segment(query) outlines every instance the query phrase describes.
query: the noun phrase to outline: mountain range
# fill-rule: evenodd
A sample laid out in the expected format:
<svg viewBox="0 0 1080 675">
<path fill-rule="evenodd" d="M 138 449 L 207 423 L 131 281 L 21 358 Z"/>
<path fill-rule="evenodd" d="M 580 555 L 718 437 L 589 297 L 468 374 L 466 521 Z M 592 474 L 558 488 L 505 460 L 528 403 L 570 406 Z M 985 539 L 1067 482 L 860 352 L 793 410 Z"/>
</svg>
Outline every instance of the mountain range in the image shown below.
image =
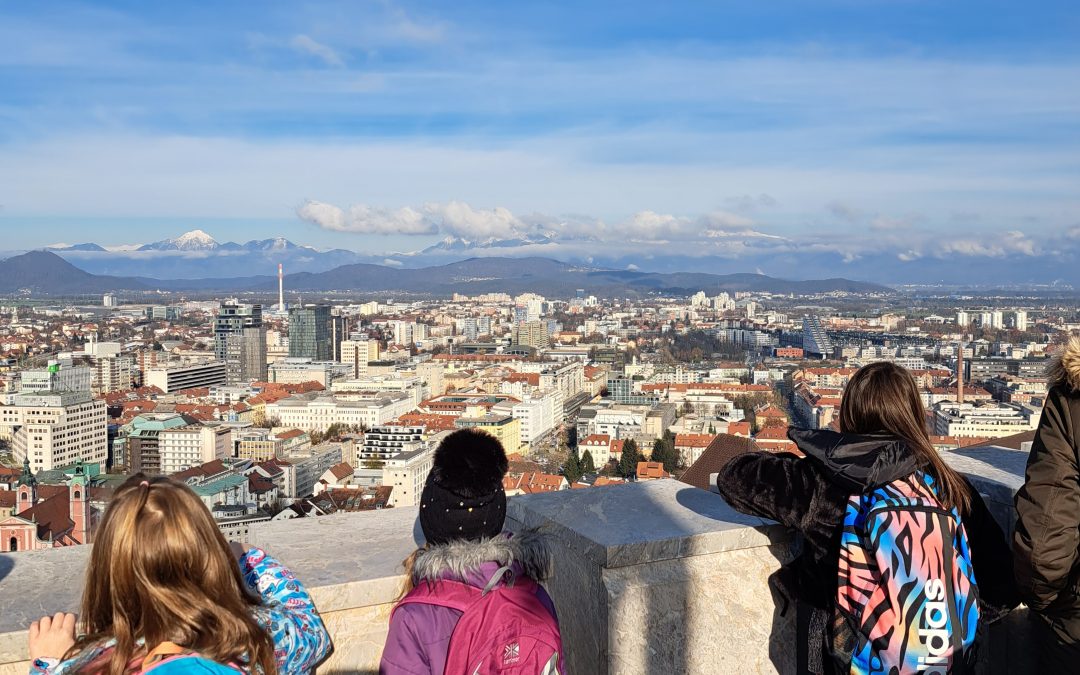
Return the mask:
<svg viewBox="0 0 1080 675">
<path fill-rule="evenodd" d="M 717 274 L 753 271 L 781 278 L 804 278 L 841 277 L 896 285 L 913 284 L 922 286 L 1059 288 L 1066 290 L 1080 286 L 1080 246 L 1060 247 L 1041 252 L 1003 252 L 992 255 L 947 254 L 942 251 L 899 258 L 894 250 L 868 251 L 857 254 L 841 254 L 827 247 L 806 246 L 760 247 L 752 246 L 736 247 L 738 256 L 718 257 L 685 245 L 660 246 L 643 244 L 639 247 L 607 245 L 584 234 L 569 238 L 556 232 L 537 232 L 504 238 L 470 239 L 452 236 L 414 251 L 392 253 L 356 251 L 341 249 L 320 250 L 279 237 L 240 243 L 218 241 L 204 231 L 195 230 L 179 236 L 147 244 L 105 246 L 90 242 L 48 248 L 86 272 L 106 276 L 185 280 L 275 275 L 280 263 L 287 273 L 326 273 L 348 265 L 367 264 L 415 270 L 452 264 L 470 257 L 556 258 L 568 264 L 610 270 L 638 270 L 675 274 L 694 273 Z M 0 257 L 9 257 L 26 251 L 9 251 Z"/>
<path fill-rule="evenodd" d="M 287 291 L 335 291 L 361 293 L 400 292 L 446 298 L 455 293 L 474 294 L 496 292 L 511 293 L 534 292 L 553 297 L 570 297 L 579 289 L 601 297 L 628 297 L 654 294 L 687 295 L 703 290 L 709 293 L 745 291 L 804 294 L 837 291 L 864 293 L 890 293 L 888 287 L 836 278 L 810 281 L 790 281 L 757 274 L 727 274 L 684 273 L 670 274 L 614 270 L 569 264 L 543 258 L 514 258 L 490 257 L 469 259 L 445 265 L 414 269 L 362 263 L 347 265 L 320 273 L 302 272 L 285 276 Z M 277 288 L 277 277 L 269 276 L 169 280 L 89 274 L 51 251 L 33 251 L 0 261 L 0 293 L 8 295 L 61 296 L 96 294 L 115 291 L 230 292 L 274 292 Z"/>
</svg>

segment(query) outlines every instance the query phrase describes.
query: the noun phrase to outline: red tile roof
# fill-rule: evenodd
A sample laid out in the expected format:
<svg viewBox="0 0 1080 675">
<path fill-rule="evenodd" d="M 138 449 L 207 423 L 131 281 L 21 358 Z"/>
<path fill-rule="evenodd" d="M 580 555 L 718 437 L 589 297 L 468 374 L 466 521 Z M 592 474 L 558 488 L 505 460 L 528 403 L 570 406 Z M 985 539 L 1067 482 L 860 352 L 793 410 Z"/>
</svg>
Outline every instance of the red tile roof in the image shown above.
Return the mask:
<svg viewBox="0 0 1080 675">
<path fill-rule="evenodd" d="M 670 474 L 664 470 L 662 462 L 646 462 L 642 461 L 637 464 L 637 476 L 639 480 L 643 480 L 663 478 L 669 478 Z"/>
</svg>

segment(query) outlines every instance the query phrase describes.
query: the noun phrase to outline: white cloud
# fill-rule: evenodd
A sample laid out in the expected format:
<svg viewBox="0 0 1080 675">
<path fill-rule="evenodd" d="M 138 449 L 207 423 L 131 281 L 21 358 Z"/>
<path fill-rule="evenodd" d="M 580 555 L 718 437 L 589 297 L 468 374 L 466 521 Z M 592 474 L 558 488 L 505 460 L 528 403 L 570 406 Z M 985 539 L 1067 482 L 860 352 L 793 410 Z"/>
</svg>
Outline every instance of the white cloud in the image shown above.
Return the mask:
<svg viewBox="0 0 1080 675">
<path fill-rule="evenodd" d="M 409 207 L 394 210 L 378 208 L 362 204 L 350 206 L 347 212 L 341 208 L 327 203 L 309 200 L 297 210 L 297 215 L 302 219 L 327 230 L 363 234 L 396 234 L 415 235 L 434 234 L 438 232 L 438 228 L 424 213 Z"/>
<path fill-rule="evenodd" d="M 960 238 L 943 241 L 937 253 L 938 257 L 946 257 L 951 254 L 968 256 L 989 257 L 998 258 L 1013 254 L 1019 254 L 1027 256 L 1034 256 L 1038 253 L 1036 243 L 1021 231 L 1010 231 L 1002 234 L 988 236 L 981 239 Z"/>
<path fill-rule="evenodd" d="M 452 201 L 444 204 L 429 203 L 424 206 L 424 211 L 432 224 L 444 232 L 469 239 L 476 239 L 493 237 L 506 238 L 522 234 L 529 228 L 509 210 L 503 207 L 497 207 L 490 209 L 475 209 L 465 202 Z"/>
<path fill-rule="evenodd" d="M 343 67 L 345 64 L 343 59 L 335 50 L 328 46 L 315 40 L 309 36 L 304 34 L 297 34 L 289 42 L 290 46 L 295 50 L 316 57 L 322 61 L 327 65 L 335 67 Z"/>
</svg>

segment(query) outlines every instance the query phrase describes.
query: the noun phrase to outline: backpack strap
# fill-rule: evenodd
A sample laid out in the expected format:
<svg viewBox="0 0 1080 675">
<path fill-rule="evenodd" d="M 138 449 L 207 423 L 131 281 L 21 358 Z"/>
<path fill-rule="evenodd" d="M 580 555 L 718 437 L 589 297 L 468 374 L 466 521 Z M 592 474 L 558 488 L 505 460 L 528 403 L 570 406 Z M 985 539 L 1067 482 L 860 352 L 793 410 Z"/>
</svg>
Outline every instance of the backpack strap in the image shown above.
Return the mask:
<svg viewBox="0 0 1080 675">
<path fill-rule="evenodd" d="M 166 658 L 178 655 L 191 653 L 191 651 L 172 642 L 167 641 L 161 643 L 148 652 L 147 656 L 143 659 L 140 670 L 143 671 L 147 670 L 156 663 Z"/>
<path fill-rule="evenodd" d="M 496 571 L 489 580 L 482 591 L 482 595 L 485 596 L 495 589 L 502 580 L 506 579 L 506 586 L 512 588 L 514 585 L 515 577 L 510 566 L 503 566 Z"/>
<path fill-rule="evenodd" d="M 481 591 L 467 584 L 455 580 L 443 579 L 432 583 L 422 582 L 406 595 L 395 607 L 395 611 L 400 607 L 410 604 L 425 604 L 445 607 L 459 611 L 464 613 L 469 607 L 482 598 Z"/>
</svg>

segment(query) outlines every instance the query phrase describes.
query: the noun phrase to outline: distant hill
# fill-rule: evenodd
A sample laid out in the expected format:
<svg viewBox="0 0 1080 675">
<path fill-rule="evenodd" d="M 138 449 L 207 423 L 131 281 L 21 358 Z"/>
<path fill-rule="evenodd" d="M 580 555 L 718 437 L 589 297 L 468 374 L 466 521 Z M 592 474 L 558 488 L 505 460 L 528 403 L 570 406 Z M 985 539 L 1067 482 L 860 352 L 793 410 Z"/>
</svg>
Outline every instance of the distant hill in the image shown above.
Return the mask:
<svg viewBox="0 0 1080 675">
<path fill-rule="evenodd" d="M 33 251 L 0 261 L 0 293 L 15 294 L 25 291 L 41 295 L 78 295 L 103 293 L 120 290 L 149 290 L 146 285 L 136 279 L 94 275 L 79 269 L 54 253 L 46 251 Z"/>
<path fill-rule="evenodd" d="M 486 257 L 475 258 L 433 267 L 410 269 L 362 263 L 342 266 L 322 273 L 299 273 L 286 276 L 285 286 L 290 291 L 403 292 L 444 297 L 457 293 L 477 294 L 495 292 L 518 293 L 533 292 L 552 297 L 570 297 L 579 289 L 601 297 L 630 297 L 654 294 L 689 295 L 701 290 L 711 293 L 745 291 L 801 294 L 840 291 L 864 293 L 891 292 L 887 287 L 842 279 L 802 281 L 783 280 L 756 274 L 654 273 L 612 270 L 569 264 L 545 258 L 516 258 Z M 168 280 L 94 275 L 79 269 L 52 252 L 35 251 L 0 261 L 0 293 L 11 294 L 26 290 L 43 295 L 74 295 L 122 290 L 215 291 L 275 291 L 278 286 L 273 276 L 185 280 Z"/>
<path fill-rule="evenodd" d="M 514 294 L 530 291 L 553 297 L 569 297 L 581 288 L 590 294 L 605 297 L 625 297 L 660 293 L 673 295 L 692 294 L 700 290 L 711 293 L 742 291 L 785 293 L 814 293 L 840 291 L 864 293 L 891 292 L 889 288 L 880 285 L 841 279 L 802 281 L 783 280 L 756 274 L 729 274 L 679 273 L 669 274 L 608 270 L 569 264 L 545 258 L 516 258 L 484 257 L 419 269 L 405 269 L 369 264 L 346 265 L 326 272 L 290 275 L 286 277 L 286 288 L 302 291 L 404 291 L 444 296 L 460 293 L 504 292 Z M 251 289 L 273 291 L 276 282 L 269 278 Z"/>
</svg>

